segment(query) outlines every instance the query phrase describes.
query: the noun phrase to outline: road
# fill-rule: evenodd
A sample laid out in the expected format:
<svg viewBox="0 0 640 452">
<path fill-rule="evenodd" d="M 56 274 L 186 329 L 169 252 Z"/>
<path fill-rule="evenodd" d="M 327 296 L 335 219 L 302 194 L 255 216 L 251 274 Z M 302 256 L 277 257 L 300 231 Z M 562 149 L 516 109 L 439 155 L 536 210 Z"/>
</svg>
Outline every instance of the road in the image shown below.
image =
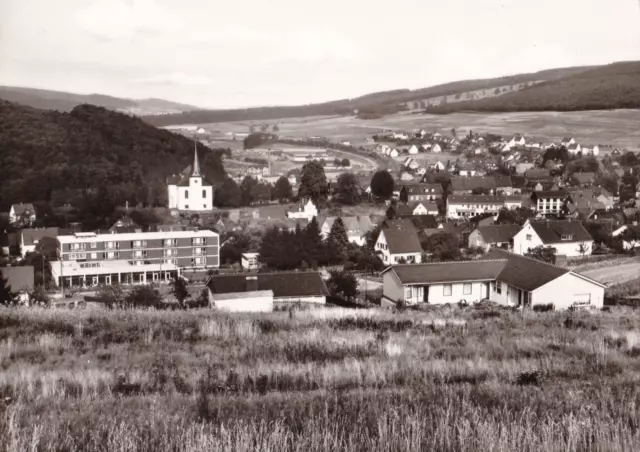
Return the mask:
<svg viewBox="0 0 640 452">
<path fill-rule="evenodd" d="M 342 154 L 353 159 L 361 160 L 365 161 L 369 165 L 371 170 L 376 170 L 380 164 L 376 160 L 363 154 L 334 149 L 330 148 L 332 153 Z"/>
<path fill-rule="evenodd" d="M 632 263 L 599 268 L 580 272 L 583 275 L 609 285 L 622 283 L 637 278 L 640 274 L 640 262 L 634 262 Z"/>
</svg>

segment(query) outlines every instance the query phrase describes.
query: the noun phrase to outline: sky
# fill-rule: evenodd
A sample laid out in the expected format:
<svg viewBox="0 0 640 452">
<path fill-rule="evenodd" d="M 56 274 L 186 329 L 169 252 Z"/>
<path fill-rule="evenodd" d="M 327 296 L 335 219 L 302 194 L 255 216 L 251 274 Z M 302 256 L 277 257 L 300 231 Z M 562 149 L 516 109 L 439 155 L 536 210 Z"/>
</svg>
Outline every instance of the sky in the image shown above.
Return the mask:
<svg viewBox="0 0 640 452">
<path fill-rule="evenodd" d="M 501 76 L 552 68 L 640 60 L 640 0 L 231 0 L 0 0 L 0 85 L 21 86 L 82 93 L 96 93 L 133 98 L 157 97 L 207 108 L 228 108 L 267 105 L 293 105 L 347 98 L 378 91 L 407 88 L 415 89 L 458 80 Z"/>
</svg>

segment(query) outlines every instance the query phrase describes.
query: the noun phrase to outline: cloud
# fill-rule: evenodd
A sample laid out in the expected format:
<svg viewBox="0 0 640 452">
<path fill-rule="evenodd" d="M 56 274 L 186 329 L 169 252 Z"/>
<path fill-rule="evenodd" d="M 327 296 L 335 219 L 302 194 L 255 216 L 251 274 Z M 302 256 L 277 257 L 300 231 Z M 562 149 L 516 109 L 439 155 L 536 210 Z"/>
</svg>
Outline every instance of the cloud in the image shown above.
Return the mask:
<svg viewBox="0 0 640 452">
<path fill-rule="evenodd" d="M 181 72 L 172 72 L 174 73 L 160 74 L 144 78 L 134 80 L 134 83 L 139 84 L 171 85 L 203 86 L 209 85 L 213 82 L 211 78 L 203 75 L 189 74 Z"/>
<path fill-rule="evenodd" d="M 175 32 L 183 28 L 180 20 L 166 8 L 158 4 L 153 0 L 94 0 L 90 5 L 78 11 L 73 18 L 76 24 L 83 30 L 103 40 L 124 41 L 130 40 L 139 34 L 162 34 Z"/>
</svg>

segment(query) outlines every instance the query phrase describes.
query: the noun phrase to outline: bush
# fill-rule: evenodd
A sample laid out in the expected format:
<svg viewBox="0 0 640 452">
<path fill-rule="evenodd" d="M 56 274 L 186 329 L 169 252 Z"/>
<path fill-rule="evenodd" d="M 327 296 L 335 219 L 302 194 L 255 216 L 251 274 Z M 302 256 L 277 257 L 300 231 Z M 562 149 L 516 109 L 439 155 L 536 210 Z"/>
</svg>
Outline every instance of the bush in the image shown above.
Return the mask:
<svg viewBox="0 0 640 452">
<path fill-rule="evenodd" d="M 544 304 L 534 305 L 533 307 L 533 311 L 536 312 L 545 312 L 554 311 L 555 307 L 552 303 L 548 303 L 550 304 Z"/>
</svg>

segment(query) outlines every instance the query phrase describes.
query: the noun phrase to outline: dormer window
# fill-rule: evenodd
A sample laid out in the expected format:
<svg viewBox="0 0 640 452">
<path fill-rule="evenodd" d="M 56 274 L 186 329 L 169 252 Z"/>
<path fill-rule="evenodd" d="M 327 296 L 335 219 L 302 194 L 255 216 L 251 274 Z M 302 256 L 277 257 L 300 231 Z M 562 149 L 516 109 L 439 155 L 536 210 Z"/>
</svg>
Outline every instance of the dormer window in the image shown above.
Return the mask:
<svg viewBox="0 0 640 452">
<path fill-rule="evenodd" d="M 568 234 L 565 234 L 561 236 L 561 240 L 566 241 L 572 240 L 572 235 Z"/>
</svg>

